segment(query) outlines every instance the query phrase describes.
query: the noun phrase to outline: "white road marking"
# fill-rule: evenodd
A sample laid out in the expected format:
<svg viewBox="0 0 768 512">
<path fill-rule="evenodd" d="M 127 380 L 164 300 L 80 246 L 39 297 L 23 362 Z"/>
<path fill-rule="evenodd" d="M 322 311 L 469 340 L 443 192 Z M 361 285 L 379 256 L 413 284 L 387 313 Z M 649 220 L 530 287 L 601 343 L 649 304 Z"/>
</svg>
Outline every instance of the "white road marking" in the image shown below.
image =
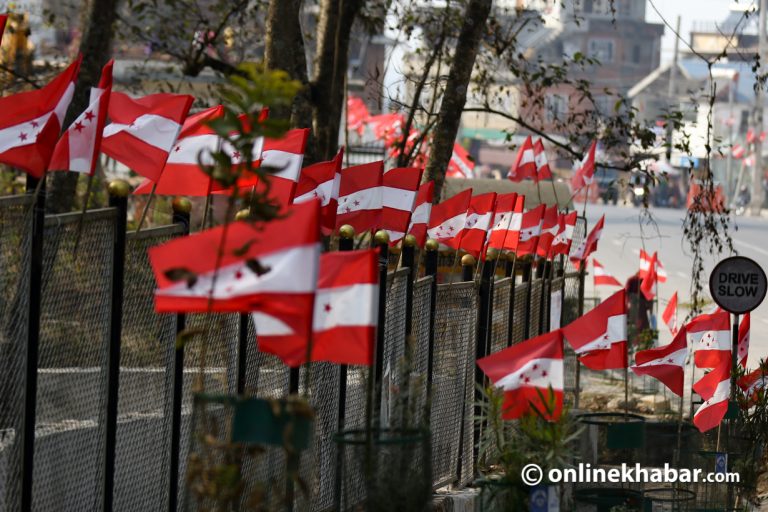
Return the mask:
<svg viewBox="0 0 768 512">
<path fill-rule="evenodd" d="M 757 252 L 764 255 L 768 256 L 768 251 L 762 248 L 740 240 L 736 239 L 733 239 L 734 243 L 741 245 L 749 249 Z"/>
</svg>

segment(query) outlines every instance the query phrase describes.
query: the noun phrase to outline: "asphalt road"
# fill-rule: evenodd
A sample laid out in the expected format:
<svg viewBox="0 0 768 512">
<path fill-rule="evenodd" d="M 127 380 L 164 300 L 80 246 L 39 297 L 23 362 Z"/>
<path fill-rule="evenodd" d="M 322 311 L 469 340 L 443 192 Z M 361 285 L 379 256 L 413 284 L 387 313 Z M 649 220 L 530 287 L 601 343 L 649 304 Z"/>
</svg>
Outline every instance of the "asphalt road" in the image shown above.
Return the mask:
<svg viewBox="0 0 768 512">
<path fill-rule="evenodd" d="M 599 219 L 600 215 L 605 214 L 605 227 L 595 256 L 605 269 L 623 283 L 639 269 L 639 251 L 642 247 L 650 254 L 656 250 L 668 276 L 668 281 L 659 285 L 659 317 L 670 296 L 677 290 L 680 304 L 690 302 L 692 278 L 692 255 L 683 236 L 683 222 L 685 210 L 661 208 L 650 208 L 651 221 L 641 219 L 641 210 L 637 208 L 596 204 L 588 204 L 586 210 L 589 228 Z M 760 218 L 736 217 L 730 230 L 736 253 L 753 259 L 768 271 L 768 219 Z M 768 298 L 758 309 L 752 312 L 750 350 L 748 366 L 753 369 L 761 358 L 768 358 L 768 335 L 763 334 L 768 330 Z M 595 289 L 591 277 L 592 269 L 590 265 L 586 286 L 586 296 L 596 295 L 604 298 L 616 291 L 615 287 L 600 286 Z M 709 273 L 716 263 L 731 254 L 717 256 L 709 254 L 705 259 L 705 293 L 709 298 L 708 287 Z M 660 325 L 660 344 L 666 344 L 672 339 L 665 325 Z M 687 310 L 680 308 L 678 315 L 681 322 L 685 317 Z M 578 212 L 582 211 L 583 205 L 576 205 Z"/>
</svg>

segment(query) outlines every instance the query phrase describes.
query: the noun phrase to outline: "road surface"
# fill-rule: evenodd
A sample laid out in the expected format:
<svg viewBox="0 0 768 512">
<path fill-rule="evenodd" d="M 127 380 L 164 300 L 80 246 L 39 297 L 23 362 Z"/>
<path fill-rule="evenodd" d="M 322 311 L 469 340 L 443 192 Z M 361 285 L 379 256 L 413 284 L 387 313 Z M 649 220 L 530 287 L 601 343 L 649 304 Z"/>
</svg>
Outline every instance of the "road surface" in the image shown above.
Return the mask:
<svg viewBox="0 0 768 512">
<path fill-rule="evenodd" d="M 586 211 L 589 229 L 605 213 L 605 227 L 595 256 L 605 269 L 623 283 L 639 269 L 639 249 L 644 248 L 650 255 L 656 250 L 668 276 L 668 281 L 659 285 L 660 304 L 659 315 L 671 295 L 677 290 L 680 304 L 690 303 L 693 259 L 683 235 L 682 227 L 685 210 L 661 208 L 650 208 L 654 224 L 647 223 L 641 224 L 640 209 L 623 206 L 589 204 Z M 736 217 L 730 231 L 737 254 L 751 258 L 768 271 L 768 219 L 758 218 Z M 755 368 L 760 358 L 768 358 L 768 336 L 763 334 L 768 330 L 768 299 L 752 315 L 750 349 L 748 368 Z M 604 298 L 616 291 L 615 287 L 600 286 L 595 290 L 591 277 L 592 269 L 590 265 L 586 286 L 586 297 L 595 295 Z M 718 257 L 709 254 L 705 259 L 705 294 L 709 298 L 708 285 L 709 273 L 719 259 L 725 258 L 730 254 L 724 254 Z M 666 326 L 660 325 L 660 343 L 665 344 L 672 340 Z M 678 315 L 681 322 L 685 317 L 687 310 L 680 308 Z M 576 204 L 576 209 L 581 213 L 583 205 Z"/>
</svg>

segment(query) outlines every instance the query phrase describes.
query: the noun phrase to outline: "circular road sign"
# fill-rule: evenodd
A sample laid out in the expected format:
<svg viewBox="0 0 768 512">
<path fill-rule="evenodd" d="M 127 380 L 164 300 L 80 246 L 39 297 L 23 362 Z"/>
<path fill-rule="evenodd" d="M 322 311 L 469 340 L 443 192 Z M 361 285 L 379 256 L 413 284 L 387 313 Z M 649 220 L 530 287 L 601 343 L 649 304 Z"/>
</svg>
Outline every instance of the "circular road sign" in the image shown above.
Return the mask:
<svg viewBox="0 0 768 512">
<path fill-rule="evenodd" d="M 713 270 L 710 276 L 710 292 L 714 301 L 723 309 L 734 314 L 743 314 L 757 308 L 765 297 L 768 286 L 768 280 L 763 269 L 752 259 L 740 256 L 733 256 L 720 261 Z"/>
</svg>

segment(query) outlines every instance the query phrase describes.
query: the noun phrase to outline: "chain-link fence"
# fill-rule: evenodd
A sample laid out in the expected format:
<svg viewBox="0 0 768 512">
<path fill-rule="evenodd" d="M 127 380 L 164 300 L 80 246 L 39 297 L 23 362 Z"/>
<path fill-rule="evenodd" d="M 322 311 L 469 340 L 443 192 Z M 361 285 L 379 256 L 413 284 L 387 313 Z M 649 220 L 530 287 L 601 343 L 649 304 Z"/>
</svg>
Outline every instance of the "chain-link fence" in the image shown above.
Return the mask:
<svg viewBox="0 0 768 512">
<path fill-rule="evenodd" d="M 574 227 L 570 249 L 571 255 L 579 245 L 587 236 L 587 223 L 585 218 L 580 216 L 576 218 L 576 223 Z M 570 258 L 565 258 L 565 272 L 567 273 L 576 272 L 577 270 Z"/>
<path fill-rule="evenodd" d="M 413 295 L 412 324 L 413 346 L 412 351 L 413 355 L 412 376 L 413 381 L 412 395 L 415 400 L 413 408 L 414 412 L 413 425 L 423 425 L 428 421 L 427 414 L 428 401 L 427 390 L 429 346 L 429 339 L 432 328 L 431 317 L 431 295 L 433 279 L 431 275 L 417 280 L 414 284 Z"/>
<path fill-rule="evenodd" d="M 513 324 L 512 337 L 512 344 L 516 344 L 525 340 L 525 331 L 528 314 L 529 303 L 528 298 L 528 290 L 531 282 L 518 283 L 515 287 L 513 318 L 512 319 Z"/>
<path fill-rule="evenodd" d="M 45 219 L 38 374 L 33 487 L 33 507 L 37 510 L 96 510 L 101 504 L 107 386 L 106 366 L 109 341 L 115 217 L 115 209 L 89 211 L 86 215 L 72 214 L 49 216 Z M 75 252 L 76 239 L 81 229 L 80 240 Z"/>
<path fill-rule="evenodd" d="M 531 289 L 528 316 L 529 331 L 528 336 L 530 338 L 537 336 L 541 333 L 541 311 L 543 284 L 542 279 L 535 279 L 530 282 Z"/>
<path fill-rule="evenodd" d="M 510 318 L 510 303 L 512 291 L 513 278 L 508 277 L 495 280 L 493 287 L 492 314 L 491 318 L 490 341 L 489 353 L 494 353 L 505 348 L 509 345 L 508 333 Z"/>
<path fill-rule="evenodd" d="M 346 166 L 358 165 L 380 161 L 385 159 L 386 154 L 384 145 L 376 142 L 375 144 L 357 145 L 353 145 L 349 146 L 345 153 L 344 161 Z"/>
<path fill-rule="evenodd" d="M 19 499 L 20 486 L 18 476 L 21 471 L 21 433 L 23 414 L 28 317 L 30 258 L 33 207 L 33 196 L 0 197 L 0 276 L 0 510 L 13 510 Z"/>
</svg>

